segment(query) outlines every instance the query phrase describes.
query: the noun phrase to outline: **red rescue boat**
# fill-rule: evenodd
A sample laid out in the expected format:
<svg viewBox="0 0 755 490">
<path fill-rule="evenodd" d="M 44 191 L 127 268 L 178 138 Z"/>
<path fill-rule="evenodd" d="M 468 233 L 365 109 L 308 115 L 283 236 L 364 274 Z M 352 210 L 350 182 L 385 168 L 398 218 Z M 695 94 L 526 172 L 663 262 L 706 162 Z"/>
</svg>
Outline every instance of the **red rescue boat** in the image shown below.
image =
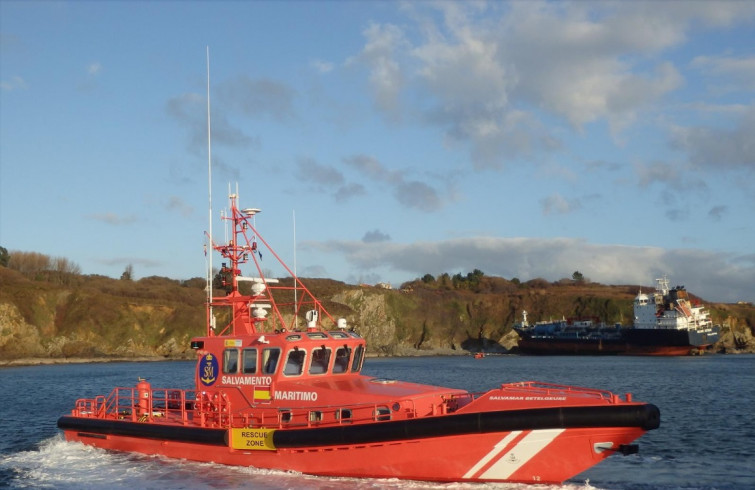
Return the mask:
<svg viewBox="0 0 755 490">
<path fill-rule="evenodd" d="M 70 414 L 57 420 L 67 440 L 111 450 L 139 452 L 196 461 L 296 471 L 316 475 L 405 479 L 446 482 L 489 482 L 561 483 L 617 452 L 632 453 L 638 449 L 632 442 L 661 423 L 658 407 L 605 391 L 529 381 L 504 384 L 483 393 L 371 377 L 361 374 L 366 342 L 341 319 L 334 319 L 257 232 L 253 218 L 260 210 L 237 208 L 236 195 L 230 195 L 230 215 L 225 218 L 231 228 L 229 243 L 210 245 L 226 259 L 220 272 L 227 295 L 215 298 L 208 286 L 206 334 L 190 341 L 197 356 L 194 390 L 158 388 L 141 379 L 135 387 L 117 387 L 108 395 L 78 400 Z M 265 277 L 259 257 L 263 248 L 280 262 L 291 277 L 279 281 Z M 255 271 L 251 276 L 242 275 L 242 265 Z"/>
</svg>

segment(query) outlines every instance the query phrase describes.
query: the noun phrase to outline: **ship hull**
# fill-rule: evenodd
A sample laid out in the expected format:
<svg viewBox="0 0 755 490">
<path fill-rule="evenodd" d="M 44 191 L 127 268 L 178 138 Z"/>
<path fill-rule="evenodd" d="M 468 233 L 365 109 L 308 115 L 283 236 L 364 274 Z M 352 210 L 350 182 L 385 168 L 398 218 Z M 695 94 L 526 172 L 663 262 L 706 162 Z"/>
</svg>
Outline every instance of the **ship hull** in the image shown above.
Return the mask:
<svg viewBox="0 0 755 490">
<path fill-rule="evenodd" d="M 625 330 L 625 338 L 632 352 L 662 355 L 683 355 L 698 351 L 703 351 L 711 347 L 719 338 L 719 328 L 715 326 L 704 331 L 665 329 L 643 329 L 633 328 Z"/>
<path fill-rule="evenodd" d="M 621 339 L 588 339 L 560 338 L 556 335 L 534 337 L 518 330 L 520 337 L 518 345 L 521 353 L 549 355 L 618 355 L 679 356 L 702 353 L 711 348 L 719 337 L 719 328 L 715 326 L 703 332 L 684 330 L 642 329 L 630 328 L 623 330 Z"/>
<path fill-rule="evenodd" d="M 615 355 L 627 353 L 627 343 L 620 341 L 610 341 L 566 340 L 555 338 L 520 338 L 518 345 L 520 352 L 528 354 L 557 355 Z"/>
<path fill-rule="evenodd" d="M 392 478 L 445 482 L 457 481 L 483 482 L 560 483 L 596 464 L 658 425 L 658 409 L 650 404 L 607 407 L 572 407 L 487 413 L 477 413 L 393 422 L 312 429 L 279 430 L 275 432 L 274 450 L 235 450 L 229 440 L 233 433 L 223 429 L 195 428 L 173 424 L 166 425 L 64 416 L 57 422 L 67 439 L 109 450 L 125 451 L 205 462 L 270 469 L 290 470 L 314 475 L 347 477 Z"/>
</svg>

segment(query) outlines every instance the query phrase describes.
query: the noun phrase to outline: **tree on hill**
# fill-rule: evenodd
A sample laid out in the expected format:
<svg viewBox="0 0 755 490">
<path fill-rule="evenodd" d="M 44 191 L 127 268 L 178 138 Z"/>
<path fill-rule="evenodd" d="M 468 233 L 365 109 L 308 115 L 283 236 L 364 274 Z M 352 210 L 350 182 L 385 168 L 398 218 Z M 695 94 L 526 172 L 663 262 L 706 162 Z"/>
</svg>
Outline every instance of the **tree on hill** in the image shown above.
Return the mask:
<svg viewBox="0 0 755 490">
<path fill-rule="evenodd" d="M 429 274 L 425 274 L 421 279 L 423 283 L 427 283 L 426 284 L 435 282 L 435 280 L 434 276 L 428 273 Z"/>
<path fill-rule="evenodd" d="M 133 266 L 132 264 L 128 264 L 125 269 L 120 278 L 122 280 L 130 281 L 133 280 Z"/>
<path fill-rule="evenodd" d="M 73 278 L 81 274 L 81 269 L 77 264 L 63 257 L 52 257 L 36 252 L 13 251 L 9 254 L 9 258 L 7 267 L 17 271 L 29 278 L 34 279 L 45 280 L 51 282 L 67 283 Z"/>
</svg>

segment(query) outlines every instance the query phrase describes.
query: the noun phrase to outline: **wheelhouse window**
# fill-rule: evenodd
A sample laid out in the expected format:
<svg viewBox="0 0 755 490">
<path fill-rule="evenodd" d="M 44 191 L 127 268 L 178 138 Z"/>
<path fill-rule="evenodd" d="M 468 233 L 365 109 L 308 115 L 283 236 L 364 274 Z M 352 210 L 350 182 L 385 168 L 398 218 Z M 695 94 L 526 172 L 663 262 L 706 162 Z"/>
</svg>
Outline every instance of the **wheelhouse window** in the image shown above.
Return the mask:
<svg viewBox="0 0 755 490">
<path fill-rule="evenodd" d="M 223 372 L 229 374 L 238 372 L 238 361 L 239 353 L 238 349 L 225 349 L 223 359 Z"/>
<path fill-rule="evenodd" d="M 273 374 L 276 372 L 281 352 L 279 348 L 264 348 L 262 355 L 262 372 L 265 374 Z"/>
<path fill-rule="evenodd" d="M 257 349 L 253 348 L 247 348 L 242 351 L 242 372 L 245 374 L 255 374 L 257 371 Z"/>
<path fill-rule="evenodd" d="M 289 351 L 284 370 L 284 374 L 288 376 L 297 376 L 302 374 L 305 356 L 305 351 L 301 349 L 295 348 L 296 349 Z"/>
<path fill-rule="evenodd" d="M 336 355 L 333 368 L 333 373 L 344 373 L 348 371 L 349 362 L 351 353 L 351 349 L 347 346 L 344 345 L 336 350 Z"/>
<path fill-rule="evenodd" d="M 361 370 L 364 353 L 364 345 L 359 345 L 355 350 L 355 352 L 351 370 L 353 372 L 358 372 Z"/>
<path fill-rule="evenodd" d="M 331 355 L 331 349 L 330 349 L 323 346 L 312 351 L 309 373 L 314 375 L 327 373 Z"/>
</svg>

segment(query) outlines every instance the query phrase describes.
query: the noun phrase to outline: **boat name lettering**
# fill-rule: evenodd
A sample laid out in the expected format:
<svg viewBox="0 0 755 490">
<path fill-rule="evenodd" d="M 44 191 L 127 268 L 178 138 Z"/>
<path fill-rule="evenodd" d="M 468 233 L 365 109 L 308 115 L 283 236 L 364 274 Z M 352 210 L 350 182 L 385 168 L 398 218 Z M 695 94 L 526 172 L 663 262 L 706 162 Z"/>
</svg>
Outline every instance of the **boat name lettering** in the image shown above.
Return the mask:
<svg viewBox="0 0 755 490">
<path fill-rule="evenodd" d="M 244 377 L 236 376 L 222 376 L 222 384 L 231 385 L 262 385 L 266 386 L 272 384 L 272 377 L 258 377 L 242 376 Z"/>
<path fill-rule="evenodd" d="M 489 400 L 498 401 L 562 401 L 566 400 L 566 396 L 491 396 Z"/>
<path fill-rule="evenodd" d="M 289 391 L 276 391 L 274 394 L 275 399 L 278 400 L 306 401 L 316 401 L 318 397 L 317 392 L 311 392 Z"/>
</svg>

